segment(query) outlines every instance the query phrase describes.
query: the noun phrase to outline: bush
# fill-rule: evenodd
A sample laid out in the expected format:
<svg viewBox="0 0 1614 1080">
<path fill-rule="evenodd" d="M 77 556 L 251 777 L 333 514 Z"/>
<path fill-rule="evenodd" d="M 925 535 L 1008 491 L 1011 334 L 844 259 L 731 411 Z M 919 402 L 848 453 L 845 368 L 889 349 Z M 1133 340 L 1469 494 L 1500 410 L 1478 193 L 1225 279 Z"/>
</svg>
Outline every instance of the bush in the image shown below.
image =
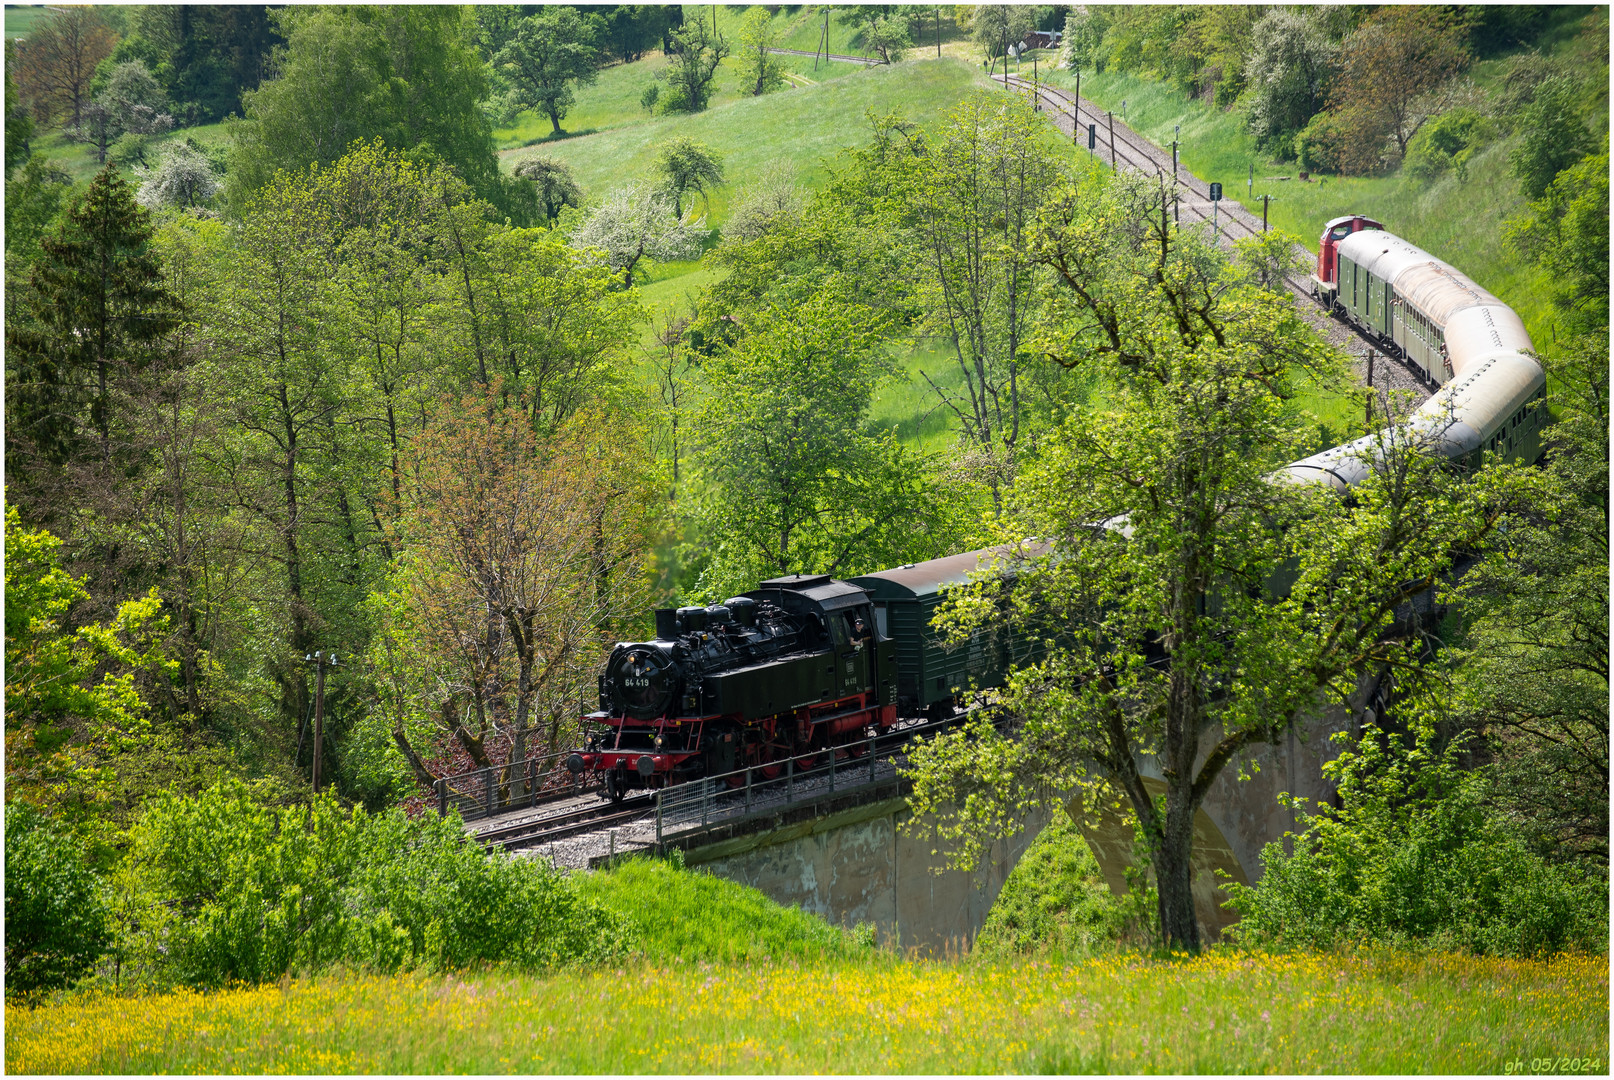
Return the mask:
<svg viewBox="0 0 1614 1080">
<path fill-rule="evenodd" d="M 1485 811 L 1486 774 L 1462 771 L 1457 762 L 1461 739 L 1436 754 L 1432 726 L 1419 727 L 1414 748 L 1404 751 L 1400 736 L 1381 736 L 1374 728 L 1324 770 L 1339 783 L 1343 808 L 1322 807 L 1314 814 L 1297 811 L 1305 830 L 1294 839 L 1292 856 L 1274 842 L 1262 852 L 1264 875 L 1256 887 L 1228 884 L 1229 905 L 1243 916 L 1232 933 L 1246 943 L 1312 948 L 1371 941 L 1400 945 L 1421 944 L 1497 955 L 1528 956 L 1575 948 L 1606 949 L 1606 883 L 1582 880 L 1536 856 Z"/>
<path fill-rule="evenodd" d="M 1545 80 L 1535 90 L 1533 101 L 1520 112 L 1519 124 L 1520 140 L 1509 156 L 1510 171 L 1519 181 L 1521 191 L 1529 200 L 1539 199 L 1559 173 L 1595 150 L 1594 139 L 1577 112 L 1579 96 L 1576 84 L 1566 78 L 1556 77 Z"/>
<path fill-rule="evenodd" d="M 1467 181 L 1467 163 L 1494 137 L 1495 128 L 1493 123 L 1471 108 L 1460 108 L 1431 120 L 1409 141 L 1404 168 L 1407 175 L 1422 179 L 1436 179 L 1449 169 L 1454 171 L 1459 181 Z"/>
<path fill-rule="evenodd" d="M 617 949 L 619 921 L 576 896 L 568 881 L 543 863 L 491 853 L 466 838 L 457 817 L 409 819 L 398 810 L 375 816 L 341 807 L 328 795 L 307 806 L 275 808 L 259 805 L 241 785 L 226 784 L 193 798 L 169 796 L 153 805 L 132 833 L 145 887 L 174 912 L 174 920 L 163 930 L 164 962 L 173 978 L 196 987 L 269 981 L 294 971 L 313 973 L 336 964 L 377 971 L 456 969 L 479 963 L 509 963 L 529 968 L 602 958 Z"/>
<path fill-rule="evenodd" d="M 14 802 L 5 808 L 5 988 L 7 995 L 67 987 L 87 973 L 111 944 L 107 900 L 100 879 L 84 865 L 82 854 L 73 841 L 55 830 L 49 818 L 28 805 Z"/>
<path fill-rule="evenodd" d="M 1300 169 L 1310 172 L 1337 173 L 1340 167 L 1342 147 L 1347 136 L 1332 113 L 1325 111 L 1316 114 L 1294 138 L 1295 156 Z"/>
</svg>

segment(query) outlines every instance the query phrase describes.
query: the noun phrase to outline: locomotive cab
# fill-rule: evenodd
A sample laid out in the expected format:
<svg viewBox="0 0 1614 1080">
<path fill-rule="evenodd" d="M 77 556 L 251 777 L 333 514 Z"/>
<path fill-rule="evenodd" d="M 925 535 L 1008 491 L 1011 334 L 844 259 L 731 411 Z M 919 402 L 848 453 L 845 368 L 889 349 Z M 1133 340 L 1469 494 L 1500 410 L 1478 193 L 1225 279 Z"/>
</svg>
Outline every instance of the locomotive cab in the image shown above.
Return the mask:
<svg viewBox="0 0 1614 1080">
<path fill-rule="evenodd" d="M 1325 307 L 1331 309 L 1339 288 L 1337 250 L 1339 242 L 1355 233 L 1368 229 L 1383 229 L 1383 224 L 1360 215 L 1349 215 L 1330 220 L 1326 224 L 1320 240 L 1316 273 L 1312 277 L 1312 293 Z"/>
</svg>

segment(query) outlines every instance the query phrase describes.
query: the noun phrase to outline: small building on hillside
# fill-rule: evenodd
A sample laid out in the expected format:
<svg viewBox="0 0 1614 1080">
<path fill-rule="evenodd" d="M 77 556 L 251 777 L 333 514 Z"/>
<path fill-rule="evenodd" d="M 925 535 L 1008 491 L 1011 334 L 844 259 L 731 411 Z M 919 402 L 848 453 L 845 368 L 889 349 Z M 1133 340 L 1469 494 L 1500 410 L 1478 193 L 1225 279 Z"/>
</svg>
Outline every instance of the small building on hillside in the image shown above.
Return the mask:
<svg viewBox="0 0 1614 1080">
<path fill-rule="evenodd" d="M 1058 48 L 1061 42 L 1062 33 L 1058 31 L 1045 31 L 1034 30 L 1026 32 L 1021 42 L 1023 50 Z"/>
</svg>

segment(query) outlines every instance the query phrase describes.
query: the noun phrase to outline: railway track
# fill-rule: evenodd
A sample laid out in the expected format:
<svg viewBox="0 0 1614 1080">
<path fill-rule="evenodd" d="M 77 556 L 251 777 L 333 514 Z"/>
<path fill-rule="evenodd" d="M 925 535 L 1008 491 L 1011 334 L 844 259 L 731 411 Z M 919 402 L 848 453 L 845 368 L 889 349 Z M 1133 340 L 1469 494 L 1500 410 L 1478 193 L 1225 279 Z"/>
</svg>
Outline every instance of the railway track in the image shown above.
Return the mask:
<svg viewBox="0 0 1614 1080">
<path fill-rule="evenodd" d="M 1231 242 L 1261 235 L 1262 229 L 1250 211 L 1236 200 L 1223 198 L 1219 212 L 1211 209 L 1209 183 L 1180 168 L 1180 161 L 1175 183 L 1190 196 L 1179 201 L 1179 214 L 1191 222 L 1214 224 L 1219 236 Z M 1061 89 L 1033 83 L 1018 75 L 992 77 L 1010 89 L 1037 94 L 1040 101 L 1054 110 L 1056 127 L 1074 135 L 1088 122 L 1098 127 L 1098 144 L 1093 153 L 1103 157 L 1110 140 L 1109 114 Z M 1172 165 L 1170 154 L 1123 125 L 1114 128 L 1114 168 L 1125 167 L 1145 174 L 1170 172 Z M 1386 354 L 1381 343 L 1345 322 L 1333 321 L 1403 370 L 1425 397 L 1432 392 L 1419 373 L 1397 356 Z M 1284 274 L 1284 285 L 1298 297 L 1315 306 L 1309 279 Z M 1306 260 L 1314 257 L 1302 245 L 1295 245 L 1294 252 Z"/>
<path fill-rule="evenodd" d="M 595 802 L 537 818 L 531 818 L 490 829 L 479 830 L 475 835 L 483 844 L 511 850 L 540 845 L 639 819 L 654 811 L 653 796 L 641 796 L 618 803 L 602 804 Z M 582 798 L 593 800 L 598 796 L 586 796 Z"/>
</svg>

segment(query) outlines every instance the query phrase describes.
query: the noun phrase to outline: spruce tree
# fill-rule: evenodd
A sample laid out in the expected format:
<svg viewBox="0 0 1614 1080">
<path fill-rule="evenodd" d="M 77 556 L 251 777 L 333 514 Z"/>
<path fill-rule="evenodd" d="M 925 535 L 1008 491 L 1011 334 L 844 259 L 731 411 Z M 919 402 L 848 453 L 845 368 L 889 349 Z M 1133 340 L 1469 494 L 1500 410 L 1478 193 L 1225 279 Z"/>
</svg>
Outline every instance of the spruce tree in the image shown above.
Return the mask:
<svg viewBox="0 0 1614 1080">
<path fill-rule="evenodd" d="M 121 386 L 151 366 L 163 338 L 177 323 L 176 303 L 165 287 L 159 262 L 151 248 L 152 230 L 147 211 L 136 204 L 133 190 L 109 167 L 98 174 L 52 234 L 41 240 L 42 254 L 30 278 L 31 307 L 8 325 L 7 344 L 11 360 L 8 409 L 13 441 L 28 443 L 41 460 L 58 466 L 91 454 L 105 464 L 112 463 L 116 424 L 114 400 Z"/>
</svg>

